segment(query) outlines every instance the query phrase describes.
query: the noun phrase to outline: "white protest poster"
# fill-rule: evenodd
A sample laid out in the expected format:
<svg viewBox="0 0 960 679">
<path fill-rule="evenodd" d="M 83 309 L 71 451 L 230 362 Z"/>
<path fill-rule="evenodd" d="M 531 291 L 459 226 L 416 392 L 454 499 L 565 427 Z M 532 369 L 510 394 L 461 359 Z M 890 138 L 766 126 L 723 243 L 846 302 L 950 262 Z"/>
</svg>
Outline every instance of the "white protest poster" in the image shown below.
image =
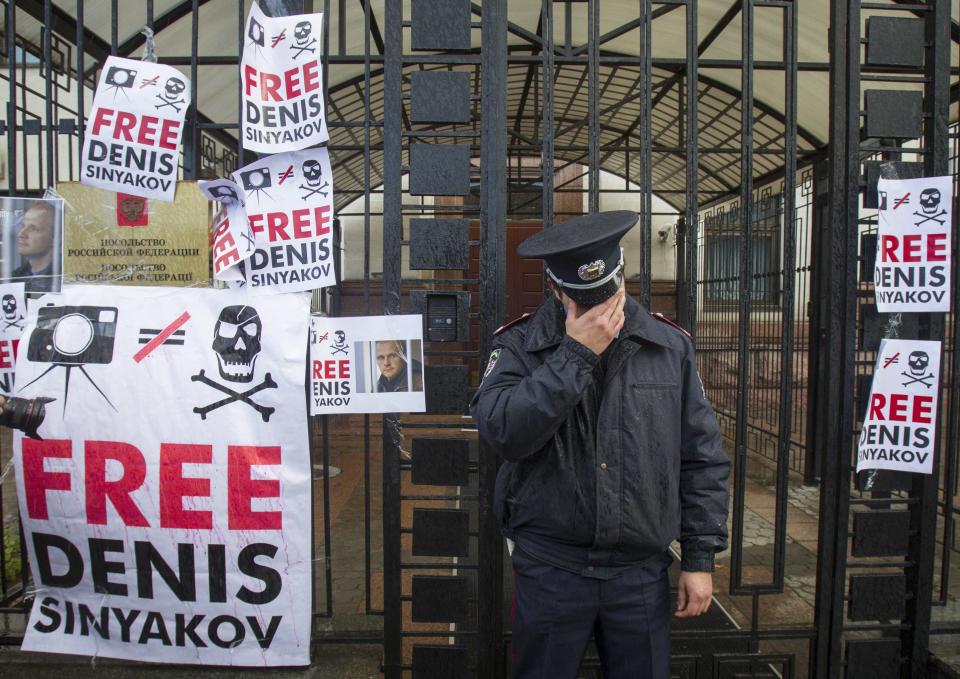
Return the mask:
<svg viewBox="0 0 960 679">
<path fill-rule="evenodd" d="M 189 79 L 172 66 L 110 56 L 103 65 L 86 129 L 81 160 L 81 183 L 93 187 L 149 198 L 170 201 L 174 199 L 184 118 L 190 104 L 191 92 Z"/>
<path fill-rule="evenodd" d="M 25 288 L 24 283 L 0 283 L 0 395 L 11 395 L 14 390 L 14 375 L 15 363 L 19 342 L 23 333 L 26 315 Z"/>
<path fill-rule="evenodd" d="M 932 474 L 933 445 L 938 411 L 938 394 L 941 357 L 941 343 L 936 341 L 886 339 L 881 342 L 873 379 L 867 413 L 858 443 L 857 472 L 866 469 L 884 469 Z"/>
<path fill-rule="evenodd" d="M 224 179 L 197 182 L 203 193 L 211 200 L 220 202 L 223 206 L 215 217 L 211 232 L 213 271 L 215 279 L 232 283 L 244 282 L 244 275 L 239 265 L 254 253 L 255 238 L 246 215 L 242 189 L 232 181 Z"/>
<path fill-rule="evenodd" d="M 248 15 L 240 67 L 242 94 L 241 123 L 244 147 L 257 152 L 270 154 L 304 149 L 328 140 L 323 91 L 322 48 L 323 15 L 318 13 L 277 17 L 267 17 L 254 1 Z"/>
<path fill-rule="evenodd" d="M 311 370 L 311 414 L 346 413 L 425 412 L 423 377 L 422 317 L 418 315 L 383 316 L 334 318 L 311 316 L 310 348 Z"/>
<path fill-rule="evenodd" d="M 266 287 L 285 292 L 311 290 L 335 284 L 332 239 L 333 198 L 329 157 L 326 147 L 264 157 L 234 172 L 233 176 L 243 191 L 249 225 L 255 236 L 255 251 L 245 263 L 246 283 L 252 287 Z"/>
<path fill-rule="evenodd" d="M 61 296 L 44 296 L 31 310 L 17 364 L 18 396 L 51 396 L 37 441 L 15 432 L 13 453 L 21 517 L 36 593 L 22 649 L 171 663 L 248 666 L 308 665 L 311 628 L 311 560 L 311 482 L 304 392 L 306 349 L 301 339 L 309 332 L 308 295 L 249 295 L 246 291 L 150 287 L 66 286 Z"/>
<path fill-rule="evenodd" d="M 882 313 L 905 312 L 945 312 L 950 310 L 951 240 L 953 189 L 952 176 L 899 180 L 879 179 L 878 194 L 880 202 L 876 265 L 874 275 L 875 291 L 878 311 Z"/>
</svg>

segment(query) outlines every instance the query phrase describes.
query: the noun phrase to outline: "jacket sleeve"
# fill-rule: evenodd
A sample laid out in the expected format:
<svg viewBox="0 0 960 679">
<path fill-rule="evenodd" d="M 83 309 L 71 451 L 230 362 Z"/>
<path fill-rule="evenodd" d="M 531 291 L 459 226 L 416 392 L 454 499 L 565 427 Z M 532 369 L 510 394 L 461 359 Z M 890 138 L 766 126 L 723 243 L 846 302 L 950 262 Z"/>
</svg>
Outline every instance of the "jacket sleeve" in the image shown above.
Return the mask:
<svg viewBox="0 0 960 679">
<path fill-rule="evenodd" d="M 716 553 L 727 548 L 728 479 L 730 462 L 724 450 L 722 438 L 713 410 L 707 399 L 698 373 L 692 344 L 685 339 L 686 350 L 683 362 L 683 397 L 681 445 L 680 485 L 682 570 L 692 572 L 713 572 Z"/>
<path fill-rule="evenodd" d="M 538 451 L 549 441 L 580 400 L 599 357 L 586 347 L 566 335 L 545 361 L 530 373 L 518 354 L 521 350 L 509 341 L 496 341 L 491 359 L 494 363 L 488 370 L 471 404 L 471 412 L 477 424 L 480 438 L 498 454 L 510 461 L 516 462 Z"/>
</svg>

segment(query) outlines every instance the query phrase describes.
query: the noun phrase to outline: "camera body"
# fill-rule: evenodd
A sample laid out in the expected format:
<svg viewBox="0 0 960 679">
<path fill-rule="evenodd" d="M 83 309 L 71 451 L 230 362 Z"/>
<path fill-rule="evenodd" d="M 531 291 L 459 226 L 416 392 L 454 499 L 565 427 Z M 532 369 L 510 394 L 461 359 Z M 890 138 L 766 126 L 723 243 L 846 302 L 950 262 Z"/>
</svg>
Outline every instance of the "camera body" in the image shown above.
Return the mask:
<svg viewBox="0 0 960 679">
<path fill-rule="evenodd" d="M 44 306 L 39 309 L 36 329 L 31 334 L 28 346 L 27 357 L 29 361 L 62 365 L 105 364 L 112 362 L 118 312 L 117 307 L 81 306 Z"/>
<path fill-rule="evenodd" d="M 112 66 L 108 71 L 106 78 L 106 82 L 110 85 L 116 87 L 130 88 L 134 85 L 137 74 L 135 70 L 123 67 Z"/>
<path fill-rule="evenodd" d="M 265 189 L 271 186 L 270 168 L 257 168 L 247 171 L 241 173 L 241 179 L 243 187 L 246 191 L 251 191 Z"/>
</svg>

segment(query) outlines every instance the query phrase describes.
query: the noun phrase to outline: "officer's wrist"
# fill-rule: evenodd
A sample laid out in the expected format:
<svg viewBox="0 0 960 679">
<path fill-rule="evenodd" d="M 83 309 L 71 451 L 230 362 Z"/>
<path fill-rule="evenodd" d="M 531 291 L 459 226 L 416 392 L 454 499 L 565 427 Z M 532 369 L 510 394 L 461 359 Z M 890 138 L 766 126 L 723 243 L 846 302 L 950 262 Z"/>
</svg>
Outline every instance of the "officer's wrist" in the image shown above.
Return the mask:
<svg viewBox="0 0 960 679">
<path fill-rule="evenodd" d="M 569 335 L 565 335 L 561 342 L 560 347 L 572 353 L 581 358 L 592 368 L 599 361 L 600 356 L 583 344 L 579 342 Z"/>
</svg>

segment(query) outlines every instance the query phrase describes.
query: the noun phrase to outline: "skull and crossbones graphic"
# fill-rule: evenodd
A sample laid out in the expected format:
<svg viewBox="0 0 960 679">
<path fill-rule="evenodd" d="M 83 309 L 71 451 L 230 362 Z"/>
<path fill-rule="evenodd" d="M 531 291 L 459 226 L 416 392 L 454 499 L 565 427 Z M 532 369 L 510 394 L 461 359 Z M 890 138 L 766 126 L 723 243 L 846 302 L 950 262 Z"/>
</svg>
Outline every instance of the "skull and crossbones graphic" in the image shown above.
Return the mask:
<svg viewBox="0 0 960 679">
<path fill-rule="evenodd" d="M 905 387 L 920 382 L 925 388 L 931 388 L 935 375 L 931 370 L 928 375 L 929 359 L 929 355 L 923 351 L 915 351 L 910 353 L 908 360 L 908 370 L 901 373 L 901 375 L 907 378 L 907 381 L 901 384 Z"/>
<path fill-rule="evenodd" d="M 944 223 L 947 210 L 941 207 L 941 193 L 939 189 L 935 188 L 929 188 L 922 191 L 919 198 L 920 210 L 913 213 L 920 220 L 914 223 L 918 227 L 930 222 L 935 222 L 941 227 Z"/>
<path fill-rule="evenodd" d="M 293 53 L 291 58 L 295 60 L 305 52 L 314 53 L 317 42 L 316 38 L 312 36 L 312 24 L 308 21 L 302 21 L 296 24 L 294 31 L 294 42 L 290 45 L 290 49 Z"/>
<path fill-rule="evenodd" d="M 179 113 L 181 109 L 180 105 L 187 103 L 183 95 L 186 88 L 186 83 L 179 78 L 171 77 L 166 82 L 163 90 L 157 93 L 157 99 L 161 102 L 154 106 L 156 110 L 169 106 Z"/>
<path fill-rule="evenodd" d="M 22 322 L 23 318 L 18 312 L 18 308 L 16 297 L 12 294 L 4 294 L 0 300 L 0 308 L 2 308 L 3 319 L 5 323 L 4 330 L 14 327 L 23 330 Z"/>
<path fill-rule="evenodd" d="M 346 340 L 345 332 L 341 330 L 336 330 L 334 333 L 336 340 L 331 346 L 332 350 L 331 355 L 339 353 L 347 354 L 349 349 Z"/>
<path fill-rule="evenodd" d="M 253 382 L 255 365 L 262 346 L 262 323 L 256 309 L 247 305 L 231 305 L 223 308 L 215 326 L 212 348 L 217 357 L 220 377 L 228 382 L 248 384 Z M 268 422 L 276 408 L 262 405 L 250 398 L 255 394 L 266 389 L 274 389 L 278 387 L 268 371 L 260 383 L 244 391 L 237 390 L 208 377 L 202 368 L 198 374 L 191 376 L 191 381 L 200 382 L 226 395 L 227 397 L 204 406 L 192 408 L 204 421 L 210 412 L 240 400 L 256 410 L 261 416 L 264 422 Z"/>
<path fill-rule="evenodd" d="M 323 172 L 321 163 L 317 160 L 309 159 L 302 164 L 302 170 L 303 176 L 306 181 L 306 185 L 300 183 L 299 188 L 304 192 L 301 196 L 301 200 L 307 200 L 319 192 L 325 199 L 328 195 L 328 192 L 323 190 L 330 186 L 328 181 L 323 180 Z"/>
</svg>

